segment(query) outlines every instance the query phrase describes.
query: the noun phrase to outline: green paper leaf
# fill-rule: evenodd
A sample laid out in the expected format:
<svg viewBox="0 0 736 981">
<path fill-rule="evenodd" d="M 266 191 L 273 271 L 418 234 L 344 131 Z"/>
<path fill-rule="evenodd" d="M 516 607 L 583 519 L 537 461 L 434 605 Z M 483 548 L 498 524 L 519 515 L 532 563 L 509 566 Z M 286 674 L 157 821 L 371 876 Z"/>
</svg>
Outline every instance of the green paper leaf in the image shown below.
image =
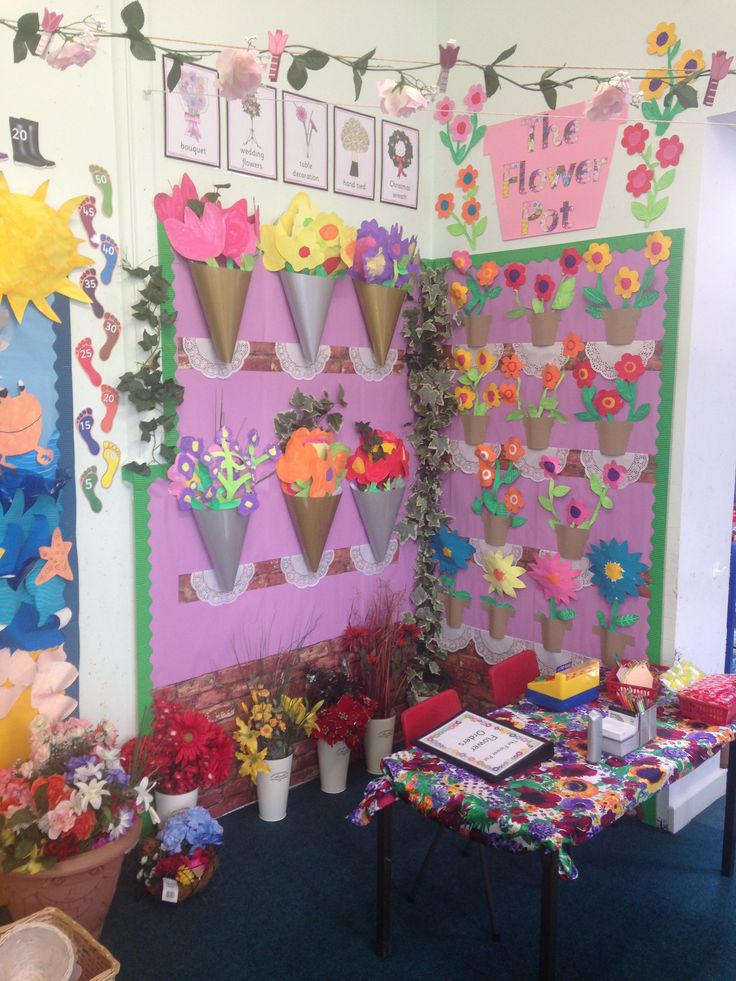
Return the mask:
<svg viewBox="0 0 736 981">
<path fill-rule="evenodd" d="M 531 302 L 531 307 L 533 312 L 538 313 L 543 313 L 545 309 L 544 304 L 542 300 L 535 296 Z"/>
<path fill-rule="evenodd" d="M 511 515 L 510 520 L 510 527 L 515 528 L 523 526 L 526 522 L 528 518 L 518 515 Z"/>
<path fill-rule="evenodd" d="M 615 386 L 618 392 L 624 400 L 626 402 L 631 402 L 635 396 L 636 392 L 634 386 L 635 383 L 629 382 L 618 377 L 615 381 Z"/>
<path fill-rule="evenodd" d="M 698 104 L 698 94 L 696 89 L 692 85 L 681 83 L 674 88 L 674 94 L 682 108 L 685 109 L 697 108 Z"/>
<path fill-rule="evenodd" d="M 553 518 L 548 521 L 550 527 L 554 532 L 557 527 L 563 525 L 557 518 Z"/>
<path fill-rule="evenodd" d="M 474 234 L 476 239 L 482 235 L 483 235 L 486 230 L 488 221 L 487 216 L 484 216 L 473 226 L 474 230 Z"/>
<path fill-rule="evenodd" d="M 643 117 L 650 121 L 655 121 L 661 119 L 661 112 L 658 104 L 655 100 L 643 102 L 641 109 Z"/>
<path fill-rule="evenodd" d="M 556 408 L 558 404 L 558 400 L 552 397 L 548 396 L 543 396 L 539 402 L 539 409 L 546 410 L 550 411 Z"/>
<path fill-rule="evenodd" d="M 583 289 L 583 295 L 591 303 L 606 307 L 611 307 L 603 291 L 594 287 L 586 286 Z"/>
<path fill-rule="evenodd" d="M 671 186 L 676 176 L 676 170 L 673 168 L 667 168 L 660 178 L 655 181 L 655 187 L 657 192 L 667 189 Z M 653 270 L 653 266 L 649 268 Z"/>
<path fill-rule="evenodd" d="M 655 129 L 655 136 L 661 136 L 668 131 L 670 125 L 670 121 L 666 120 L 658 123 Z"/>
<path fill-rule="evenodd" d="M 613 502 L 609 496 L 605 496 L 600 498 L 600 502 L 603 509 L 609 510 L 613 508 Z"/>
<path fill-rule="evenodd" d="M 143 61 L 156 61 L 156 51 L 151 42 L 146 38 L 141 35 L 130 37 L 130 51 L 135 59 Z"/>
<path fill-rule="evenodd" d="M 506 419 L 510 422 L 518 421 L 526 417 L 526 413 L 522 410 L 513 410 L 507 414 Z"/>
<path fill-rule="evenodd" d="M 22 35 L 16 34 L 13 40 L 13 59 L 15 64 L 22 62 L 27 57 L 28 51 L 27 43 Z"/>
<path fill-rule="evenodd" d="M 669 197 L 663 197 L 654 203 L 651 207 L 649 221 L 653 221 L 660 217 L 666 209 L 669 203 Z"/>
<path fill-rule="evenodd" d="M 567 277 L 562 280 L 557 290 L 551 306 L 553 310 L 565 310 L 572 304 L 575 294 L 575 277 Z"/>
<path fill-rule="evenodd" d="M 650 404 L 644 403 L 639 406 L 633 414 L 631 421 L 634 422 L 639 422 L 644 420 L 648 415 L 651 409 Z"/>
<path fill-rule="evenodd" d="M 615 618 L 616 626 L 627 627 L 635 625 L 639 619 L 639 615 L 635 614 L 624 614 Z"/>
<path fill-rule="evenodd" d="M 39 33 L 39 17 L 37 13 L 31 12 L 20 16 L 17 21 L 17 28 L 19 34 L 26 35 L 33 35 Z"/>
<path fill-rule="evenodd" d="M 326 66 L 330 59 L 329 55 L 317 49 L 311 49 L 299 57 L 307 68 L 314 71 L 320 70 Z"/>
<path fill-rule="evenodd" d="M 554 509 L 552 501 L 548 497 L 542 496 L 538 496 L 538 502 L 543 509 L 551 513 L 554 513 Z"/>
<path fill-rule="evenodd" d="M 600 478 L 597 474 L 592 474 L 589 479 L 589 486 L 592 493 L 597 496 L 600 496 L 605 493 L 605 486 Z"/>
<path fill-rule="evenodd" d="M 505 317 L 512 319 L 517 319 L 525 315 L 528 311 L 524 308 L 516 307 L 505 313 Z"/>
<path fill-rule="evenodd" d="M 446 227 L 447 232 L 454 237 L 458 237 L 465 234 L 465 227 L 461 223 L 457 222 L 453 224 Z"/>
<path fill-rule="evenodd" d="M 564 484 L 555 486 L 552 491 L 552 496 L 555 498 L 561 498 L 567 496 L 571 490 L 570 486 Z"/>
<path fill-rule="evenodd" d="M 510 57 L 515 53 L 517 49 L 517 45 L 515 44 L 509 48 L 504 50 L 491 64 L 495 66 L 503 62 Z"/>
<path fill-rule="evenodd" d="M 294 56 L 287 72 L 287 81 L 292 88 L 298 91 L 304 87 L 308 79 L 308 72 L 302 60 L 301 56 Z"/>
<path fill-rule="evenodd" d="M 669 55 L 668 59 L 670 63 L 674 61 L 681 48 L 681 41 L 678 39 L 670 50 L 668 54 Z"/>
<path fill-rule="evenodd" d="M 576 412 L 575 416 L 578 420 L 586 422 L 590 421 L 594 422 L 599 420 L 600 417 L 596 414 L 587 412 Z"/>
<path fill-rule="evenodd" d="M 552 409 L 549 413 L 552 418 L 556 421 L 563 424 L 567 424 L 568 420 L 566 416 L 562 412 L 557 409 Z"/>
<path fill-rule="evenodd" d="M 541 92 L 548 107 L 553 110 L 557 108 L 557 90 L 554 82 L 545 77 L 551 72 L 559 70 L 560 69 L 547 69 L 539 83 Z"/>
<path fill-rule="evenodd" d="M 486 97 L 489 98 L 493 96 L 500 87 L 500 78 L 492 65 L 487 65 L 483 67 L 484 84 Z"/>
<path fill-rule="evenodd" d="M 449 149 L 452 149 L 452 144 L 449 136 L 446 130 L 441 130 L 439 134 L 440 141 L 444 144 L 443 145 Z"/>
<path fill-rule="evenodd" d="M 608 625 L 605 616 L 600 610 L 596 610 L 596 618 L 600 627 L 607 631 Z"/>
<path fill-rule="evenodd" d="M 568 608 L 563 608 L 558 611 L 557 619 L 564 621 L 571 621 L 575 619 L 576 615 L 576 611 L 572 609 Z"/>
<path fill-rule="evenodd" d="M 363 81 L 363 77 L 361 72 L 357 70 L 354 65 L 352 70 L 355 94 L 355 102 L 359 99 L 361 93 Z"/>
<path fill-rule="evenodd" d="M 651 290 L 646 293 L 642 293 L 640 292 L 636 294 L 633 306 L 638 309 L 642 309 L 650 306 L 656 302 L 659 296 L 659 292 L 655 290 Z"/>
<path fill-rule="evenodd" d="M 631 203 L 631 212 L 636 219 L 643 222 L 648 222 L 650 219 L 650 212 L 647 206 L 637 201 Z"/>
<path fill-rule="evenodd" d="M 479 515 L 483 512 L 483 504 L 480 498 L 476 498 L 472 501 L 471 508 L 474 514 Z"/>
<path fill-rule="evenodd" d="M 129 31 L 140 33 L 142 31 L 145 21 L 145 17 L 143 9 L 138 0 L 133 1 L 121 10 L 121 18 L 126 27 Z"/>
<path fill-rule="evenodd" d="M 173 56 L 171 66 L 167 75 L 166 84 L 168 92 L 172 92 L 175 88 L 179 81 L 181 76 L 182 62 L 178 57 Z"/>
<path fill-rule="evenodd" d="M 604 309 L 598 306 L 592 306 L 590 305 L 585 308 L 587 313 L 594 317 L 596 319 L 603 319 L 604 315 Z"/>
</svg>

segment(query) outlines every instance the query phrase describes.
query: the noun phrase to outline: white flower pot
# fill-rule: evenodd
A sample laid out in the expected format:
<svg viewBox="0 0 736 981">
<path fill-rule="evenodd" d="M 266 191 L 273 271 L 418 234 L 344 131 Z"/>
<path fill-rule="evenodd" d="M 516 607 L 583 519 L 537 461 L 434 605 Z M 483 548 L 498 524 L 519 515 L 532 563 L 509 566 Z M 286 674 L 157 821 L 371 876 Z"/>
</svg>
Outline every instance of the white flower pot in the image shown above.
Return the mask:
<svg viewBox="0 0 736 981">
<path fill-rule="evenodd" d="M 381 760 L 392 753 L 396 716 L 392 716 L 388 718 L 369 720 L 367 726 L 364 739 L 364 744 L 367 770 L 370 774 L 377 775 L 381 774 Z"/>
<path fill-rule="evenodd" d="M 256 781 L 259 816 L 261 820 L 269 822 L 277 822 L 283 820 L 286 815 L 293 755 L 291 753 L 287 758 L 265 761 L 269 769 L 269 773 L 258 773 Z"/>
<path fill-rule="evenodd" d="M 350 759 L 350 750 L 344 740 L 337 742 L 334 746 L 330 746 L 324 739 L 318 739 L 317 750 L 319 765 L 321 791 L 330 794 L 342 793 L 346 788 L 348 770 Z"/>
<path fill-rule="evenodd" d="M 181 794 L 170 794 L 161 792 L 157 790 L 154 791 L 155 805 L 155 809 L 160 819 L 162 825 L 173 813 L 186 810 L 197 805 L 199 789 L 197 788 L 189 792 Z"/>
</svg>

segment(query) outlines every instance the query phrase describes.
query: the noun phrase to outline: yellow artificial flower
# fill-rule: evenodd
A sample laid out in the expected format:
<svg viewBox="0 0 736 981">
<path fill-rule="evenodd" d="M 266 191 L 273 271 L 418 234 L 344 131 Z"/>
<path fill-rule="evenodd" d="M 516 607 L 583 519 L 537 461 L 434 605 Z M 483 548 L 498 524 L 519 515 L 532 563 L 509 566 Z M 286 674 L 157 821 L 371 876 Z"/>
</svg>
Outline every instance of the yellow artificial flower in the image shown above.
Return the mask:
<svg viewBox="0 0 736 981">
<path fill-rule="evenodd" d="M 677 36 L 675 32 L 676 27 L 675 23 L 660 22 L 655 29 L 647 35 L 647 53 L 662 56 L 677 42 Z"/>
<path fill-rule="evenodd" d="M 270 724 L 266 723 L 261 728 L 259 733 L 263 738 L 270 739 L 273 734 L 273 729 Z"/>
<path fill-rule="evenodd" d="M 462 371 L 467 371 L 472 367 L 473 361 L 472 354 L 467 349 L 461 348 L 457 348 L 454 352 L 454 363 L 457 370 Z"/>
<path fill-rule="evenodd" d="M 500 395 L 496 384 L 492 382 L 485 390 L 483 394 L 484 402 L 492 409 L 497 408 L 500 404 Z"/>
<path fill-rule="evenodd" d="M 614 282 L 615 282 L 614 289 L 616 294 L 626 300 L 630 299 L 633 294 L 639 291 L 640 287 L 639 275 L 637 271 L 624 266 L 616 272 Z"/>
<path fill-rule="evenodd" d="M 610 247 L 605 243 L 591 243 L 583 255 L 583 260 L 586 264 L 589 271 L 596 273 L 602 273 L 612 261 L 612 257 L 610 251 Z"/>
<path fill-rule="evenodd" d="M 468 290 L 467 286 L 458 282 L 453 282 L 449 289 L 449 296 L 452 303 L 456 308 L 460 308 L 464 306 L 467 301 Z"/>
<path fill-rule="evenodd" d="M 500 550 L 495 551 L 489 550 L 484 557 L 484 577 L 489 584 L 490 592 L 515 599 L 517 590 L 526 588 L 526 584 L 520 579 L 527 572 L 523 567 L 514 565 L 514 558 L 513 554 L 506 555 Z"/>
<path fill-rule="evenodd" d="M 459 386 L 455 388 L 453 393 L 457 403 L 459 412 L 471 412 L 476 399 L 476 393 L 470 386 Z"/>
<path fill-rule="evenodd" d="M 485 348 L 481 348 L 476 355 L 476 365 L 480 374 L 487 374 L 495 368 L 497 359 L 493 355 L 489 354 Z"/>
<path fill-rule="evenodd" d="M 645 79 L 640 82 L 640 89 L 643 94 L 643 98 L 648 101 L 653 99 L 657 100 L 664 97 L 668 88 L 667 81 L 667 71 L 662 69 L 654 69 L 646 72 Z"/>
<path fill-rule="evenodd" d="M 680 58 L 675 65 L 675 70 L 677 79 L 682 80 L 705 67 L 702 49 L 687 50 Z"/>
</svg>

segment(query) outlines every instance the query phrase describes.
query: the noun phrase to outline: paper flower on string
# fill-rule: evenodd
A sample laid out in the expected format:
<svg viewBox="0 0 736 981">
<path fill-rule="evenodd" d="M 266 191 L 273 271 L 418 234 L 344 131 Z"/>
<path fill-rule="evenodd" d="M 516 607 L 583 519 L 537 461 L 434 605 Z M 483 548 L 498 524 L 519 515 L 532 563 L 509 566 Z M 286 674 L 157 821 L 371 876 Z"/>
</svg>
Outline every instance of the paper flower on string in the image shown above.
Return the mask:
<svg viewBox="0 0 736 981">
<path fill-rule="evenodd" d="M 225 49 L 220 52 L 217 59 L 216 66 L 219 78 L 216 84 L 225 99 L 230 100 L 242 99 L 257 90 L 261 84 L 263 73 L 263 65 L 259 52 L 254 48 L 247 49 Z"/>
<path fill-rule="evenodd" d="M 419 269 L 416 237 L 404 238 L 403 227 L 397 224 L 392 225 L 390 231 L 377 223 L 376 219 L 363 222 L 358 230 L 354 245 L 353 263 L 349 271 L 351 277 L 369 283 L 376 283 L 410 289 L 414 277 Z"/>
<path fill-rule="evenodd" d="M 356 229 L 346 225 L 337 214 L 318 211 L 307 193 L 300 191 L 274 225 L 261 225 L 259 246 L 263 254 L 263 265 L 270 271 L 286 270 L 320 276 L 340 276 L 352 265 L 355 246 Z"/>
<path fill-rule="evenodd" d="M 711 107 L 714 103 L 719 82 L 728 76 L 734 56 L 727 56 L 726 50 L 718 50 L 712 54 L 709 81 L 703 103 L 706 107 Z"/>
<path fill-rule="evenodd" d="M 403 487 L 409 472 L 409 459 L 404 442 L 393 433 L 376 429 L 365 423 L 357 423 L 356 427 L 360 435 L 360 443 L 347 462 L 347 479 L 355 483 L 360 490 L 368 492 L 378 492 Z"/>
<path fill-rule="evenodd" d="M 526 588 L 526 584 L 521 580 L 526 571 L 523 567 L 515 565 L 513 553 L 506 555 L 500 550 L 494 551 L 489 549 L 484 556 L 483 563 L 485 571 L 484 578 L 488 583 L 490 593 L 503 597 L 515 598 L 517 590 Z"/>
<path fill-rule="evenodd" d="M 333 495 L 339 492 L 346 473 L 350 450 L 348 446 L 336 440 L 332 432 L 301 427 L 293 433 L 286 444 L 283 456 L 277 461 L 276 468 L 284 493 L 294 496 L 315 498 Z"/>
<path fill-rule="evenodd" d="M 45 56 L 46 63 L 53 68 L 63 71 L 70 66 L 83 66 L 95 56 L 99 41 L 95 35 L 89 32 L 84 32 L 76 36 L 74 40 L 64 41 L 60 47 L 53 51 L 49 51 Z"/>
<path fill-rule="evenodd" d="M 647 568 L 641 561 L 641 553 L 630 552 L 627 540 L 619 543 L 615 538 L 608 541 L 601 540 L 597 545 L 592 545 L 587 555 L 590 563 L 593 584 L 597 587 L 601 596 L 608 604 L 621 603 L 628 597 L 638 596 L 638 587 L 645 583 L 642 574 Z"/>
<path fill-rule="evenodd" d="M 424 110 L 428 104 L 427 99 L 418 88 L 405 82 L 402 77 L 398 80 L 387 79 L 377 82 L 377 91 L 380 99 L 381 111 L 386 115 L 401 117 L 408 117 L 412 115 L 418 110 Z"/>
<path fill-rule="evenodd" d="M 269 80 L 273 82 L 277 81 L 278 77 L 281 58 L 285 50 L 288 39 L 288 34 L 284 33 L 280 28 L 274 32 L 268 32 L 268 49 L 271 56 L 271 62 L 269 72 Z"/>
</svg>

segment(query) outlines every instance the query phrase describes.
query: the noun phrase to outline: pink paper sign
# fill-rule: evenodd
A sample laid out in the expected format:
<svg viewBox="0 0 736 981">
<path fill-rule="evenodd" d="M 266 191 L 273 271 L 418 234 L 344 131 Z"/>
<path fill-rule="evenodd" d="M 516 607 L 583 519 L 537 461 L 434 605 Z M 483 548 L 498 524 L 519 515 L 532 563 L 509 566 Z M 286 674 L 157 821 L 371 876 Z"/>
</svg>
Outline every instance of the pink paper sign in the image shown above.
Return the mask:
<svg viewBox="0 0 736 981">
<path fill-rule="evenodd" d="M 580 102 L 560 109 L 489 126 L 484 141 L 484 152 L 490 157 L 502 237 L 506 240 L 558 233 L 594 227 L 597 223 L 619 124 L 627 119 L 627 110 L 605 122 L 588 121 L 584 116 L 585 102 Z"/>
</svg>

